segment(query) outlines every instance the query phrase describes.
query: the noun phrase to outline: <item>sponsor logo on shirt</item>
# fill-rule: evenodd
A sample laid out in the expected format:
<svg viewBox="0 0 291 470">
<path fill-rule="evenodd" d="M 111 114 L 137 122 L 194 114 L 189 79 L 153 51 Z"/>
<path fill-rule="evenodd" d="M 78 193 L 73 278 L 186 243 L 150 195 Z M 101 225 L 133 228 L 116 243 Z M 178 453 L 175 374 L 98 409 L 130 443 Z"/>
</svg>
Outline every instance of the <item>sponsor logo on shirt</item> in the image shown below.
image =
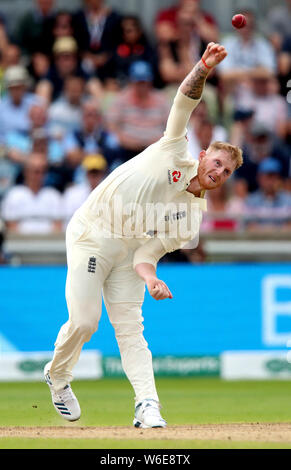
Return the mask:
<svg viewBox="0 0 291 470">
<path fill-rule="evenodd" d="M 179 181 L 179 180 L 181 176 L 181 172 L 178 170 L 168 170 L 168 180 L 169 184 L 171 184 Z"/>
<path fill-rule="evenodd" d="M 164 218 L 166 222 L 173 222 L 177 220 L 181 220 L 181 219 L 186 217 L 187 216 L 186 211 L 180 211 L 176 213 L 174 213 L 170 212 L 169 214 L 165 215 L 165 217 Z"/>
</svg>

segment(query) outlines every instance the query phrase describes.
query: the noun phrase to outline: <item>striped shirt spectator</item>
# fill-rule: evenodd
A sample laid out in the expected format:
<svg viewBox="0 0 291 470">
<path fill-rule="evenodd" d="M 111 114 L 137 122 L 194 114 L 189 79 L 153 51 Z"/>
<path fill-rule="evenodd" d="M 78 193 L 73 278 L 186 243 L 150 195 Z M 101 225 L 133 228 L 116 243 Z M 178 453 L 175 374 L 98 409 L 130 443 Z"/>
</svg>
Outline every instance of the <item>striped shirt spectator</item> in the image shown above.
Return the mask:
<svg viewBox="0 0 291 470">
<path fill-rule="evenodd" d="M 145 149 L 149 145 L 158 140 L 162 135 L 164 131 L 169 111 L 169 103 L 165 94 L 161 91 L 155 90 L 152 86 L 152 82 L 153 76 L 151 66 L 146 62 L 138 61 L 133 63 L 130 69 L 130 84 L 120 94 L 113 103 L 107 114 L 107 124 L 110 131 L 114 133 L 118 138 L 121 150 L 121 162 L 126 161 Z"/>
</svg>

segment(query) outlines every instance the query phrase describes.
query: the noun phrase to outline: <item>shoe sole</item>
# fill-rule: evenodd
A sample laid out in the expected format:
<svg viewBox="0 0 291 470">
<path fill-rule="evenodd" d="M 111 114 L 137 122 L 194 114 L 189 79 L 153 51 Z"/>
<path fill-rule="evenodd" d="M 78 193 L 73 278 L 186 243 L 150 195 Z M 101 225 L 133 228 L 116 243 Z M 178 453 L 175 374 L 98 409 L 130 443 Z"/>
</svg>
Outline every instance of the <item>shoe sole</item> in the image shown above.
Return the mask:
<svg viewBox="0 0 291 470">
<path fill-rule="evenodd" d="M 145 429 L 154 428 L 165 428 L 166 426 L 166 424 L 164 425 L 148 426 L 139 421 L 140 420 L 134 419 L 133 423 L 134 427 L 139 428 Z"/>
</svg>

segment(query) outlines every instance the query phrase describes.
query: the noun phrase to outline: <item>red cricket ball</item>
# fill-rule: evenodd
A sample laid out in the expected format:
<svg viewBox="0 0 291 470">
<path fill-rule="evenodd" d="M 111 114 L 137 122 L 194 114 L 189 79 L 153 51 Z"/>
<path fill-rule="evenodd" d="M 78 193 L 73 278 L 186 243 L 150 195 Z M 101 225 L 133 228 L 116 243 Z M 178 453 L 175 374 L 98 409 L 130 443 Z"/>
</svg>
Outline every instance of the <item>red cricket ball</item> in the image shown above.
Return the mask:
<svg viewBox="0 0 291 470">
<path fill-rule="evenodd" d="M 245 16 L 241 14 L 236 14 L 238 15 L 234 15 L 232 19 L 232 24 L 235 28 L 239 29 L 243 28 L 246 24 L 246 18 Z"/>
</svg>

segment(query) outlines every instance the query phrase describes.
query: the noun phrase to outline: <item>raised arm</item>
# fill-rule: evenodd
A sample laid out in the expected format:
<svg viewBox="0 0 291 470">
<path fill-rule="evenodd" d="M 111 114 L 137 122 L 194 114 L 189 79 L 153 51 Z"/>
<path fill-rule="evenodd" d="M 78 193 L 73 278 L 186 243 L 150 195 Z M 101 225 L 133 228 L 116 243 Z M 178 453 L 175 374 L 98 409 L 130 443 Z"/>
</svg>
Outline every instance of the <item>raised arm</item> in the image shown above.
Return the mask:
<svg viewBox="0 0 291 470">
<path fill-rule="evenodd" d="M 192 99 L 196 100 L 201 98 L 206 79 L 211 70 L 217 65 L 226 57 L 227 53 L 225 49 L 222 45 L 214 43 L 209 43 L 199 62 L 195 65 L 191 72 L 187 75 L 181 84 L 179 90 L 186 96 Z"/>
<path fill-rule="evenodd" d="M 205 83 L 208 75 L 213 68 L 217 65 L 226 57 L 227 53 L 223 45 L 213 43 L 209 43 L 199 62 L 195 65 L 189 74 L 184 79 L 179 88 L 170 112 L 165 133 L 165 136 L 169 138 L 177 138 L 185 135 L 188 122 L 193 111 L 200 101 Z"/>
</svg>

